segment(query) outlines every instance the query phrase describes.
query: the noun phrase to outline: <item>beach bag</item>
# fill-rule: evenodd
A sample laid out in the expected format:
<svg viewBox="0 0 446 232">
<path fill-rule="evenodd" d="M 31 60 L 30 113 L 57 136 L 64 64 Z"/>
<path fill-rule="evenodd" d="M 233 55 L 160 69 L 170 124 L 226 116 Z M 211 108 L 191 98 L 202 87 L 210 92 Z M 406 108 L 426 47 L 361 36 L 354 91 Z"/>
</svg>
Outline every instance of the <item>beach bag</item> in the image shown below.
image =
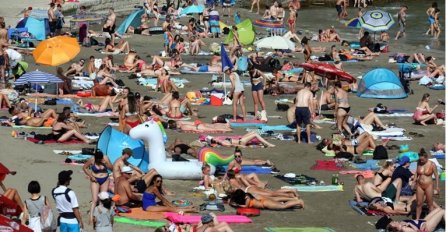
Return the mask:
<svg viewBox="0 0 446 232">
<path fill-rule="evenodd" d="M 41 228 L 43 231 L 52 229 L 53 222 L 54 216 L 51 207 L 50 207 L 46 205 L 41 209 L 40 214 L 40 220 Z"/>
<path fill-rule="evenodd" d="M 377 145 L 373 153 L 373 159 L 376 160 L 381 160 L 388 159 L 388 154 L 387 150 L 384 146 L 380 145 Z"/>
<path fill-rule="evenodd" d="M 238 66 L 237 70 L 243 72 L 247 71 L 248 67 L 248 57 L 244 56 L 241 56 L 238 60 L 237 64 Z"/>
</svg>

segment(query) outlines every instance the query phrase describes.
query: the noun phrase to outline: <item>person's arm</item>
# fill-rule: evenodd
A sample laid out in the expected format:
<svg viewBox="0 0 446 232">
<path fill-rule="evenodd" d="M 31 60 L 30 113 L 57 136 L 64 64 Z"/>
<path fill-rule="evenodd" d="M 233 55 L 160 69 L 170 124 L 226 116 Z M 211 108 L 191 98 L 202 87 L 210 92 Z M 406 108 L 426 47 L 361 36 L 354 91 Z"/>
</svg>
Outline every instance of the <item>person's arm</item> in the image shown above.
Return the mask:
<svg viewBox="0 0 446 232">
<path fill-rule="evenodd" d="M 75 215 L 75 216 L 79 223 L 80 229 L 83 229 L 84 227 L 80 212 L 78 207 L 74 208 L 73 207 L 73 212 Z"/>
<path fill-rule="evenodd" d="M 96 182 L 96 180 L 92 174 L 92 173 L 89 169 L 92 164 L 93 164 L 94 160 L 94 158 L 90 158 L 92 159 L 87 160 L 83 166 L 83 170 L 85 174 L 89 177 L 90 181 L 95 182 Z"/>
<path fill-rule="evenodd" d="M 433 174 L 435 178 L 435 184 L 436 188 L 435 189 L 437 192 L 438 195 L 440 193 L 439 182 L 439 178 L 440 180 L 438 173 L 437 167 L 435 163 L 431 161 L 432 162 Z"/>
<path fill-rule="evenodd" d="M 142 170 L 135 166 L 131 164 L 127 161 L 123 162 L 125 163 L 125 165 L 130 167 L 134 170 L 138 172 L 142 175 L 146 174 L 142 171 Z"/>
<path fill-rule="evenodd" d="M 104 156 L 104 162 L 105 160 L 104 165 L 105 165 L 107 169 L 112 170 L 113 170 L 113 165 L 109 159 L 108 156 Z"/>
<path fill-rule="evenodd" d="M 358 188 L 359 187 L 355 186 L 354 192 L 356 200 L 356 202 L 360 203 L 361 201 L 362 203 L 362 200 L 358 190 Z"/>
<path fill-rule="evenodd" d="M 134 193 L 131 188 L 129 183 L 128 182 L 124 183 L 124 186 L 123 186 L 127 196 L 128 196 L 128 198 L 133 200 L 140 201 L 142 200 L 142 195 L 140 194 Z"/>
<path fill-rule="evenodd" d="M 169 207 L 176 208 L 176 206 L 175 206 L 170 202 L 159 192 L 157 188 L 154 188 L 153 194 L 155 194 L 155 195 L 159 200 L 160 198 L 160 200 L 164 206 Z"/>
</svg>

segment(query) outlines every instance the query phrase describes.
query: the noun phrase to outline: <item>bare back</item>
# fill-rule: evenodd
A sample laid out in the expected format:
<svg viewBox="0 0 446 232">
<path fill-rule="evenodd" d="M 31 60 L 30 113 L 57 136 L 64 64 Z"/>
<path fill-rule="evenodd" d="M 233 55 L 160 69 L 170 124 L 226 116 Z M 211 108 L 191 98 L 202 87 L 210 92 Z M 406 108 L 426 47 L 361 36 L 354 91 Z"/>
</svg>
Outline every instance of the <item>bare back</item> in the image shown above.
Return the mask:
<svg viewBox="0 0 446 232">
<path fill-rule="evenodd" d="M 313 96 L 310 90 L 305 88 L 299 91 L 298 92 L 296 98 L 296 107 L 309 107 L 311 100 Z"/>
</svg>

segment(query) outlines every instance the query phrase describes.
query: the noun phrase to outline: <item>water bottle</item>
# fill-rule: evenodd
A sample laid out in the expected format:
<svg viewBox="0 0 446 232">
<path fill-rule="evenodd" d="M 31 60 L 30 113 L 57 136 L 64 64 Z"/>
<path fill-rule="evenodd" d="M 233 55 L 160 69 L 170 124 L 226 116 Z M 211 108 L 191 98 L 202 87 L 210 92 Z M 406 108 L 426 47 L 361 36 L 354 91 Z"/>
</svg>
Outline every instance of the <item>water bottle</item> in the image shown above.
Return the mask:
<svg viewBox="0 0 446 232">
<path fill-rule="evenodd" d="M 424 47 L 428 50 L 430 50 L 430 46 L 428 45 L 427 45 Z"/>
<path fill-rule="evenodd" d="M 337 174 L 333 174 L 332 177 L 332 185 L 338 185 L 338 179 Z"/>
</svg>

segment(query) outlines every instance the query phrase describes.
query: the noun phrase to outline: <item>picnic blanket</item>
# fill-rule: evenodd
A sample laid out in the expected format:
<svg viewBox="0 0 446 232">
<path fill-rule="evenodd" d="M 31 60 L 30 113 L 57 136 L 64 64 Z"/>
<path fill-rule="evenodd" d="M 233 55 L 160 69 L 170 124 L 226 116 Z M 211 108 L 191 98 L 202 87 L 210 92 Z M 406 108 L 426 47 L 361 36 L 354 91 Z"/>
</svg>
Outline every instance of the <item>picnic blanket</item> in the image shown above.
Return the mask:
<svg viewBox="0 0 446 232">
<path fill-rule="evenodd" d="M 376 170 L 380 169 L 379 163 L 378 165 L 379 160 L 367 160 L 366 163 L 352 163 L 352 167 L 356 169 L 363 170 Z"/>
<path fill-rule="evenodd" d="M 64 142 L 59 142 L 55 140 L 51 139 L 52 140 L 43 140 L 44 144 L 53 144 L 57 143 L 64 144 L 84 144 L 84 142 L 79 140 L 68 140 Z M 27 141 L 35 143 L 39 142 L 40 140 L 33 138 L 27 138 Z"/>
<path fill-rule="evenodd" d="M 138 220 L 130 218 L 115 216 L 114 218 L 114 222 L 126 224 L 136 225 L 140 226 L 149 227 L 153 227 L 155 228 L 160 227 L 166 225 L 166 222 L 162 221 L 156 221 L 142 220 Z"/>
<path fill-rule="evenodd" d="M 140 220 L 161 220 L 166 218 L 164 214 L 166 212 L 151 212 L 145 211 L 140 207 L 136 208 L 131 208 L 131 211 L 128 213 L 119 213 L 119 216 L 131 219 Z"/>
<path fill-rule="evenodd" d="M 201 216 L 199 215 L 180 215 L 176 213 L 165 213 L 166 218 L 170 221 L 174 223 L 197 224 L 201 221 Z M 225 222 L 229 224 L 238 223 L 252 223 L 251 219 L 245 216 L 239 215 L 220 215 L 216 217 L 219 222 Z"/>
<path fill-rule="evenodd" d="M 312 170 L 319 170 L 334 171 L 338 171 L 342 169 L 341 167 L 337 166 L 337 165 L 335 160 L 316 160 L 316 164 L 311 167 Z"/>
<path fill-rule="evenodd" d="M 21 129 L 52 129 L 52 127 L 37 127 L 22 125 L 13 125 L 12 128 Z"/>
<path fill-rule="evenodd" d="M 290 186 L 284 186 L 281 188 L 294 189 L 295 189 L 299 191 L 300 192 L 327 192 L 340 191 L 344 191 L 343 189 L 343 185 L 294 185 Z"/>
<path fill-rule="evenodd" d="M 283 175 L 274 175 L 274 177 L 287 183 L 293 185 L 301 184 L 302 185 L 309 184 L 313 182 L 317 182 L 317 179 L 306 175 L 301 174 L 299 175 L 297 174 L 295 178 L 286 177 Z"/>
<path fill-rule="evenodd" d="M 332 229 L 327 227 L 264 227 L 265 231 L 270 232 L 336 232 Z"/>
<path fill-rule="evenodd" d="M 265 122 L 260 120 L 229 120 L 230 126 L 233 127 L 256 127 L 261 128 L 264 124 L 265 126 Z"/>
</svg>

